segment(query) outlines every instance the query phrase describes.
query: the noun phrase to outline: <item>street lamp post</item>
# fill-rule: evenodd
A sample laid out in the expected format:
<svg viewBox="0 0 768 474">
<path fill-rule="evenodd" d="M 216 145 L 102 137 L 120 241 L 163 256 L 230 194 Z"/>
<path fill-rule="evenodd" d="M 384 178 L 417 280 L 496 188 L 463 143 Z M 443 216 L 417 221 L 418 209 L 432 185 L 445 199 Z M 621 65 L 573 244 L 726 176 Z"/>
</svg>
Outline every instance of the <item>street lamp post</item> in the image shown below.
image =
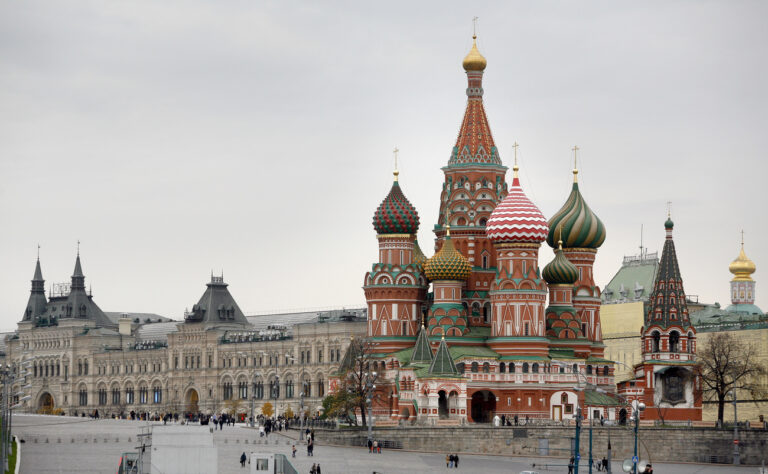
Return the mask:
<svg viewBox="0 0 768 474">
<path fill-rule="evenodd" d="M 638 454 L 638 438 L 639 422 L 640 412 L 644 411 L 646 407 L 644 403 L 635 401 L 634 405 L 635 409 L 634 410 L 633 417 L 635 421 L 634 434 L 634 444 L 633 467 L 633 474 L 637 474 Z"/>
<path fill-rule="evenodd" d="M 275 374 L 275 380 L 274 384 L 272 388 L 272 396 L 274 400 L 274 412 L 273 414 L 274 416 L 276 420 L 278 416 L 277 409 L 277 401 L 279 393 L 279 378 L 280 380 L 279 374 Z"/>
<path fill-rule="evenodd" d="M 299 439 L 302 440 L 304 439 L 304 399 L 305 393 L 303 385 L 300 394 L 300 433 Z"/>
<path fill-rule="evenodd" d="M 733 462 L 734 465 L 740 465 L 739 439 L 738 430 L 737 405 L 737 397 L 736 390 L 732 390 L 734 411 L 734 438 L 733 445 L 734 443 Z"/>
<path fill-rule="evenodd" d="M 580 446 L 580 439 L 581 423 L 582 415 L 581 411 L 582 407 L 577 404 L 576 424 L 575 443 L 574 466 L 574 470 L 575 474 L 578 474 L 579 470 Z"/>
<path fill-rule="evenodd" d="M 365 374 L 366 378 L 365 384 L 367 405 L 368 417 L 368 441 L 371 442 L 373 441 L 372 429 L 373 423 L 372 396 L 376 386 L 374 382 L 378 373 L 374 372 L 368 373 Z"/>
</svg>

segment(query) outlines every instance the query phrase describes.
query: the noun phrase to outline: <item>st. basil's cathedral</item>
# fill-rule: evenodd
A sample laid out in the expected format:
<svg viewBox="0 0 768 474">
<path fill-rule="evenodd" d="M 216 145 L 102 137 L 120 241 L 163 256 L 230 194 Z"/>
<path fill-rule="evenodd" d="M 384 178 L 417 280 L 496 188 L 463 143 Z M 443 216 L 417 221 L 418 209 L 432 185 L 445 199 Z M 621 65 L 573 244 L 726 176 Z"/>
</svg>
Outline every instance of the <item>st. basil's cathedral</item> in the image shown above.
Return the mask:
<svg viewBox="0 0 768 474">
<path fill-rule="evenodd" d="M 633 382 L 631 392 L 618 395 L 614 377 L 614 362 L 605 358 L 600 319 L 601 292 L 592 275 L 597 251 L 606 239 L 606 228 L 585 201 L 579 189 L 577 169 L 573 168 L 573 185 L 563 207 L 548 220 L 521 188 L 516 158 L 511 185 L 506 182 L 507 167 L 503 165 L 484 110 L 482 80 L 487 61 L 479 52 L 474 35 L 472 49 L 462 62 L 468 79 L 466 108 L 457 139 L 446 166 L 435 233 L 435 254 L 427 259 L 416 238 L 420 222 L 417 210 L 406 198 L 395 169 L 393 187 L 374 214 L 373 223 L 379 243 L 378 259 L 363 281 L 368 310 L 367 336 L 374 344 L 374 369 L 380 374 L 373 411 L 379 424 L 383 419 L 448 424 L 491 421 L 496 416 L 561 420 L 574 418 L 579 406 L 584 417 L 619 421 L 627 415 L 627 401 L 642 398 L 643 388 Z M 684 296 L 679 296 L 673 306 L 677 312 L 678 341 L 690 354 L 685 363 L 692 364 L 695 339 L 687 321 Z M 653 317 L 645 338 L 650 353 L 659 343 L 669 353 L 669 319 L 666 312 L 663 320 Z M 691 367 L 672 370 L 675 396 L 692 392 Z M 661 291 L 683 292 L 673 246 L 670 282 Z M 537 262 L 543 241 L 554 251 L 553 259 L 541 270 Z M 684 413 L 687 419 L 700 419 L 700 409 Z"/>
</svg>

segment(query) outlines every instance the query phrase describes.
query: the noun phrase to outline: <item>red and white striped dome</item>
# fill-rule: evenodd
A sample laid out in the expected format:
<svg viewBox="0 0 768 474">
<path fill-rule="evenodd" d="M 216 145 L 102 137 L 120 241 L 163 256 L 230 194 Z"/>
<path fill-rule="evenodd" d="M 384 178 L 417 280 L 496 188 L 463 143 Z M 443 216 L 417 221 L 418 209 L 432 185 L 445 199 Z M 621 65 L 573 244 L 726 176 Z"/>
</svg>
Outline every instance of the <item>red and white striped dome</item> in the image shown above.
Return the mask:
<svg viewBox="0 0 768 474">
<path fill-rule="evenodd" d="M 486 233 L 489 239 L 494 242 L 525 243 L 539 243 L 546 240 L 549 230 L 547 221 L 537 206 L 530 201 L 524 193 L 517 177 L 514 177 L 512 185 L 507 196 L 493 211 L 486 225 Z"/>
</svg>

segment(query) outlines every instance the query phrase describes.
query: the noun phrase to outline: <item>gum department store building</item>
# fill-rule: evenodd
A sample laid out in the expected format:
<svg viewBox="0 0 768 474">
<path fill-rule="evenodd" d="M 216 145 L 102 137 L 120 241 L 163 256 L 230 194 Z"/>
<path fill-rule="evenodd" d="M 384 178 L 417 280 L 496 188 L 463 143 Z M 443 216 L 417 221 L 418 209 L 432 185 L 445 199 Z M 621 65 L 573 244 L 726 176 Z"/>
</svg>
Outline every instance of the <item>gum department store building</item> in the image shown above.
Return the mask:
<svg viewBox="0 0 768 474">
<path fill-rule="evenodd" d="M 363 334 L 365 329 L 364 310 L 255 316 L 245 317 L 222 278 L 213 275 L 198 303 L 185 313 L 183 323 L 151 314 L 104 313 L 86 289 L 79 253 L 70 285 L 53 285 L 47 299 L 39 258 L 36 265 L 28 305 L 16 332 L 5 337 L 4 359 L 19 366 L 28 361 L 31 400 L 23 410 L 29 412 L 76 414 L 99 412 L 101 416 L 132 412 L 153 414 L 172 413 L 235 413 L 249 415 L 253 398 L 256 414 L 261 413 L 261 406 L 269 401 L 280 415 L 288 408 L 298 414 L 303 392 L 304 405 L 311 415 L 316 414 L 327 391 L 328 382 L 352 336 Z"/>
</svg>

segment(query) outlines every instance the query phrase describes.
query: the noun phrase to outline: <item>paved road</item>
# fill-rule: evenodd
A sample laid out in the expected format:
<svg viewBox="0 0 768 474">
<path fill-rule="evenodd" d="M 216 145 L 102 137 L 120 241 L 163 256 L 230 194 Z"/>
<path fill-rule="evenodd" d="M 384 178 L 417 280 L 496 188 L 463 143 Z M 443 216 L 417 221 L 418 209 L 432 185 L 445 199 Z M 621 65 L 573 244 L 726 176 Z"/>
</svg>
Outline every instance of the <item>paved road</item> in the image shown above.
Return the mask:
<svg viewBox="0 0 768 474">
<path fill-rule="evenodd" d="M 29 474 L 62 473 L 115 473 L 121 452 L 136 451 L 138 434 L 146 422 L 119 420 L 91 420 L 82 418 L 33 415 L 15 415 L 13 432 L 23 439 L 21 472 Z M 341 473 L 431 473 L 445 469 L 444 453 L 420 453 L 386 450 L 380 454 L 368 454 L 367 449 L 327 446 L 319 438 L 314 457 L 307 457 L 305 448 L 297 443 L 297 458 L 291 460 L 300 473 L 308 473 L 312 463 L 320 463 L 324 474 Z M 267 446 L 254 430 L 238 426 L 214 432 L 215 442 L 218 447 L 219 473 L 228 474 L 248 472 L 239 466 L 239 457 L 242 452 L 260 451 L 279 452 L 290 456 L 292 440 L 281 434 L 271 435 Z M 525 458 L 498 456 L 461 455 L 460 469 L 451 472 L 492 473 L 515 473 L 531 468 L 531 464 L 563 464 L 566 460 Z M 655 473 L 668 474 L 756 473 L 755 467 L 736 467 L 723 465 L 679 464 L 655 464 Z M 538 469 L 543 473 L 565 473 L 568 469 L 562 466 L 553 466 L 550 470 Z M 621 473 L 619 462 L 613 465 L 613 472 Z"/>
</svg>

